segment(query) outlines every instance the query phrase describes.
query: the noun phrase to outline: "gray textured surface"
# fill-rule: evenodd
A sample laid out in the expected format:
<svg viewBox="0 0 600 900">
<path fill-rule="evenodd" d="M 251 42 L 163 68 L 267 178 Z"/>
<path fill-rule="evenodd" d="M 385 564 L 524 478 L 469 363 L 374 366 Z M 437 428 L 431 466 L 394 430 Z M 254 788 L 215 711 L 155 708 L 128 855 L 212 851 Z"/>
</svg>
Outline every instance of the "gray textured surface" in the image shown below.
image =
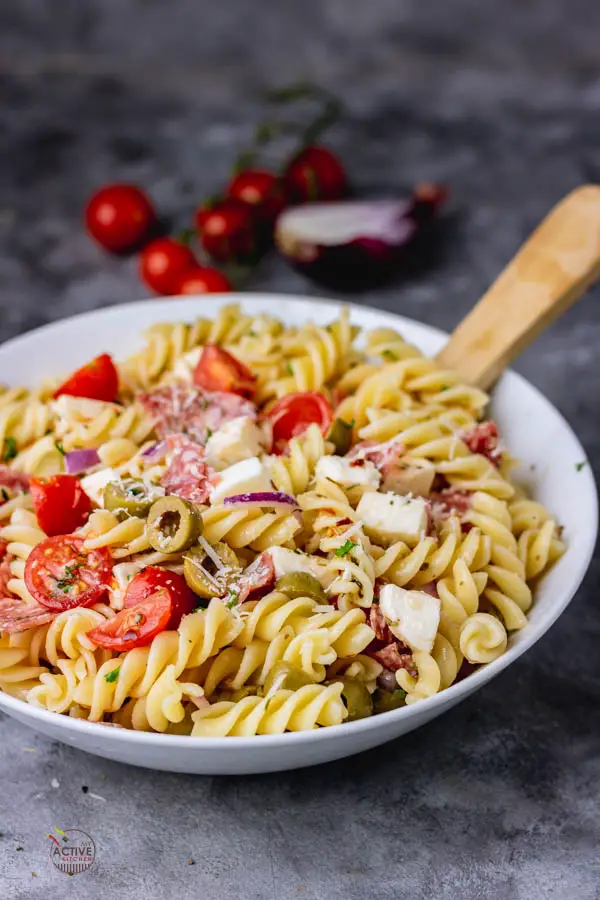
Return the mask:
<svg viewBox="0 0 600 900">
<path fill-rule="evenodd" d="M 66 314 L 142 296 L 133 261 L 109 260 L 87 241 L 79 225 L 81 205 L 92 187 L 108 178 L 136 179 L 149 186 L 166 211 L 185 215 L 199 195 L 214 188 L 252 126 L 260 86 L 307 76 L 346 94 L 351 115 L 331 136 L 359 184 L 393 188 L 421 178 L 444 178 L 454 187 L 456 217 L 439 266 L 407 284 L 364 296 L 364 302 L 399 311 L 449 329 L 459 319 L 550 205 L 577 183 L 600 175 L 600 72 L 597 64 L 600 9 L 593 0 L 505 0 L 503 4 L 466 0 L 380 0 L 377 4 L 354 0 L 233 0 L 220 4 L 159 0 L 4 0 L 0 7 L 0 81 L 2 88 L 0 163 L 0 278 L 2 339 Z M 81 755 L 3 718 L 0 764 L 0 896 L 4 898 L 182 898 L 348 900 L 405 898 L 597 898 L 600 894 L 598 711 L 600 700 L 598 584 L 600 568 L 596 560 L 583 590 L 549 635 L 508 672 L 444 718 L 396 743 L 344 762 L 296 773 L 244 778 L 194 778 L 137 770 Z M 600 374 L 598 290 L 528 350 L 519 367 L 561 408 L 578 431 L 596 467 L 600 462 L 600 432 L 596 410 Z M 83 828 L 96 840 L 98 860 L 91 872 L 69 879 L 52 869 L 45 834 L 53 825 Z M 273 260 L 256 275 L 252 287 L 297 292 L 307 289 L 303 281 Z"/>
</svg>

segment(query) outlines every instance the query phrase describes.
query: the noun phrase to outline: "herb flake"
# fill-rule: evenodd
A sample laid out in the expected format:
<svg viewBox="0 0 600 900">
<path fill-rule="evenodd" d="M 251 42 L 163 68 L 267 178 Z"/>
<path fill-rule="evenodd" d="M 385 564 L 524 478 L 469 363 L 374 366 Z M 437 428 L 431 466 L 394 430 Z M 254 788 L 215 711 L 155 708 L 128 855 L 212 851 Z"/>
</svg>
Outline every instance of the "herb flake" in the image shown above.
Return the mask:
<svg viewBox="0 0 600 900">
<path fill-rule="evenodd" d="M 55 441 L 54 443 L 56 450 L 63 456 L 67 455 L 63 445 L 60 441 Z"/>
<path fill-rule="evenodd" d="M 585 460 L 575 464 L 575 468 L 577 472 L 579 472 L 587 465 L 587 461 Z"/>
<path fill-rule="evenodd" d="M 8 462 L 13 459 L 17 456 L 17 444 L 15 438 L 11 436 L 7 436 L 4 440 L 2 452 L 2 462 Z"/>
<path fill-rule="evenodd" d="M 105 674 L 104 678 L 107 683 L 114 683 L 118 679 L 121 667 L 120 666 Z"/>
<path fill-rule="evenodd" d="M 397 361 L 398 357 L 397 356 L 393 351 L 389 349 L 386 349 L 382 351 L 382 357 L 391 361 Z"/>
<path fill-rule="evenodd" d="M 350 540 L 346 540 L 344 544 L 343 544 L 335 550 L 335 557 L 345 557 L 356 545 L 356 543 Z"/>
</svg>

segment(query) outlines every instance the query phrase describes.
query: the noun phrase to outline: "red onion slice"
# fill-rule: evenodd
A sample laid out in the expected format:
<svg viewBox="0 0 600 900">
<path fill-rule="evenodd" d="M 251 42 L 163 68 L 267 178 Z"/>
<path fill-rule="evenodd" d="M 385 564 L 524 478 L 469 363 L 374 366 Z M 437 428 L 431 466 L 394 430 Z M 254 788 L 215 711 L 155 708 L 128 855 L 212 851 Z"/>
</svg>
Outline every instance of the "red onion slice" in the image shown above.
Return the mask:
<svg viewBox="0 0 600 900">
<path fill-rule="evenodd" d="M 141 453 L 141 457 L 147 460 L 160 460 L 166 453 L 167 449 L 167 445 L 166 441 L 160 441 L 149 446 Z"/>
<path fill-rule="evenodd" d="M 89 469 L 101 463 L 101 461 L 96 449 L 91 448 L 77 450 L 71 451 L 65 454 L 65 467 L 68 474 L 76 475 Z"/>
<path fill-rule="evenodd" d="M 256 507 L 268 507 L 284 511 L 291 512 L 299 508 L 296 499 L 292 496 L 283 492 L 255 492 L 251 493 L 240 494 L 227 497 L 223 500 L 224 505 L 233 507 L 236 506 L 247 508 Z"/>
</svg>

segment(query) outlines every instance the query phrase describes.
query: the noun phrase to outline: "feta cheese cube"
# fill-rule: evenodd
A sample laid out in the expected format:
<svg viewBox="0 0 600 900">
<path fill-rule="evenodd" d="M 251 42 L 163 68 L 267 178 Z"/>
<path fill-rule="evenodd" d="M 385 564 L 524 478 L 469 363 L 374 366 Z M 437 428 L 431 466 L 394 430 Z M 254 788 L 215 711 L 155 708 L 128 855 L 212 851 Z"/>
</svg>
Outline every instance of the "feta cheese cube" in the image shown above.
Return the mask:
<svg viewBox="0 0 600 900">
<path fill-rule="evenodd" d="M 319 562 L 316 558 L 304 553 L 298 553 L 292 550 L 280 547 L 273 547 L 269 551 L 274 568 L 275 577 L 280 578 L 281 576 L 297 572 L 306 572 L 317 578 L 325 589 L 330 585 L 334 577 L 329 571 L 325 562 Z"/>
<path fill-rule="evenodd" d="M 173 378 L 177 380 L 191 382 L 194 371 L 198 363 L 204 347 L 198 346 L 193 348 L 189 351 L 179 356 L 172 372 Z"/>
<path fill-rule="evenodd" d="M 220 478 L 211 493 L 211 505 L 221 504 L 226 497 L 244 493 L 265 492 L 270 492 L 274 490 L 268 471 L 259 458 L 256 456 L 243 460 L 223 470 L 220 474 Z"/>
<path fill-rule="evenodd" d="M 343 487 L 351 487 L 357 485 L 374 487 L 376 490 L 379 485 L 381 476 L 376 467 L 372 462 L 362 459 L 349 460 L 339 456 L 324 456 L 319 459 L 315 470 L 317 478 L 326 478 Z"/>
<path fill-rule="evenodd" d="M 121 480 L 117 470 L 109 467 L 98 471 L 84 477 L 80 479 L 81 486 L 90 499 L 99 507 L 103 507 L 103 499 L 104 489 L 108 483 Z"/>
<path fill-rule="evenodd" d="M 241 416 L 226 422 L 220 429 L 210 436 L 205 446 L 206 462 L 218 471 L 250 457 L 256 457 L 264 450 L 263 441 L 263 435 L 257 423 L 250 416 Z"/>
<path fill-rule="evenodd" d="M 403 495 L 410 494 L 425 497 L 429 497 L 435 476 L 435 467 L 427 461 L 422 465 L 398 465 L 392 466 L 385 476 L 382 485 L 382 490 Z"/>
<path fill-rule="evenodd" d="M 363 522 L 364 528 L 369 537 L 387 544 L 400 540 L 411 546 L 415 546 L 426 531 L 428 523 L 427 504 L 423 498 L 409 498 L 390 493 L 366 492 L 361 498 L 356 510 L 359 519 Z"/>
<path fill-rule="evenodd" d="M 439 626 L 441 603 L 440 599 L 418 590 L 407 590 L 392 584 L 386 584 L 381 588 L 379 602 L 381 611 L 386 619 L 393 634 L 413 650 L 431 652 Z"/>
</svg>

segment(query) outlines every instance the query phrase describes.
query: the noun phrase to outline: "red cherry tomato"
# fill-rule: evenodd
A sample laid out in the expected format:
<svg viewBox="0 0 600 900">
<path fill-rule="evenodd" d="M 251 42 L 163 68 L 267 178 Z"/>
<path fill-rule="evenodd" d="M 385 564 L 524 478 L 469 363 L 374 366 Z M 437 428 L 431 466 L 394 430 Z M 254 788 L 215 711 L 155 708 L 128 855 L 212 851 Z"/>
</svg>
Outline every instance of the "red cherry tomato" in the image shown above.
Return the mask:
<svg viewBox="0 0 600 900">
<path fill-rule="evenodd" d="M 216 345 L 206 344 L 194 371 L 193 382 L 196 386 L 208 391 L 218 391 L 234 393 L 250 399 L 254 394 L 256 378 L 248 368 L 231 354 Z"/>
<path fill-rule="evenodd" d="M 74 535 L 60 535 L 48 538 L 35 546 L 27 558 L 24 577 L 26 585 L 33 598 L 45 607 L 56 611 L 60 611 L 80 606 L 90 606 L 101 598 L 110 582 L 112 575 L 112 559 L 109 551 L 105 547 L 88 551 L 84 550 L 84 540 Z"/>
<path fill-rule="evenodd" d="M 170 596 L 172 605 L 171 614 L 167 627 L 175 630 L 179 625 L 183 616 L 192 612 L 198 606 L 198 599 L 187 584 L 183 576 L 163 568 L 152 566 L 148 566 L 134 577 L 127 588 L 124 600 L 124 608 L 135 606 L 148 599 L 159 589 L 166 589 Z"/>
<path fill-rule="evenodd" d="M 30 479 L 30 489 L 32 497 L 34 510 L 39 526 L 48 536 L 52 536 L 69 534 L 85 523 L 90 513 L 92 506 L 90 499 L 81 486 L 79 479 L 75 475 L 58 474 L 46 479 Z"/>
<path fill-rule="evenodd" d="M 273 223 L 286 204 L 286 194 L 281 180 L 275 175 L 267 171 L 257 170 L 246 170 L 235 176 L 230 183 L 227 189 L 227 196 L 250 206 L 254 211 L 256 218 L 260 221 L 269 224 Z"/>
<path fill-rule="evenodd" d="M 140 258 L 140 272 L 142 280 L 157 294 L 168 295 L 176 293 L 176 289 L 178 282 L 186 271 L 197 265 L 196 261 L 190 249 L 181 243 L 170 238 L 160 238 L 151 242 L 142 252 Z"/>
<path fill-rule="evenodd" d="M 124 184 L 114 184 L 105 186 L 92 195 L 85 209 L 85 224 L 90 235 L 104 248 L 113 252 L 124 252 L 133 250 L 147 238 L 156 221 L 155 211 L 147 195 L 134 185 Z"/>
<path fill-rule="evenodd" d="M 63 394 L 109 402 L 114 402 L 118 393 L 119 381 L 118 372 L 110 355 L 102 354 L 76 371 L 55 391 L 53 397 L 57 398 Z"/>
<path fill-rule="evenodd" d="M 88 632 L 87 637 L 99 647 L 119 652 L 148 645 L 155 636 L 166 629 L 172 612 L 172 604 L 169 591 L 159 587 L 154 593 L 136 605 L 122 609 L 120 613 Z"/>
<path fill-rule="evenodd" d="M 299 392 L 283 396 L 272 408 L 268 414 L 273 430 L 273 447 L 275 453 L 280 454 L 284 451 L 290 439 L 304 432 L 310 424 L 317 423 L 323 435 L 327 433 L 331 425 L 333 416 L 331 406 L 327 400 L 320 392 Z"/>
<path fill-rule="evenodd" d="M 347 193 L 348 183 L 346 174 L 338 158 L 328 148 L 317 146 L 311 146 L 306 148 L 293 158 L 284 172 L 283 179 L 285 187 L 290 195 L 296 202 L 325 201 L 332 201 L 340 199 Z"/>
<path fill-rule="evenodd" d="M 208 254 L 215 260 L 222 262 L 234 261 L 241 262 L 251 259 L 257 248 L 254 217 L 249 205 L 234 199 L 225 199 L 210 209 L 199 209 L 196 214 L 196 223 L 202 245 Z"/>
<path fill-rule="evenodd" d="M 216 269 L 209 267 L 196 266 L 186 271 L 175 285 L 173 293 L 179 295 L 192 295 L 210 293 L 217 293 L 228 292 L 232 290 L 232 286 L 226 277 Z"/>
</svg>

